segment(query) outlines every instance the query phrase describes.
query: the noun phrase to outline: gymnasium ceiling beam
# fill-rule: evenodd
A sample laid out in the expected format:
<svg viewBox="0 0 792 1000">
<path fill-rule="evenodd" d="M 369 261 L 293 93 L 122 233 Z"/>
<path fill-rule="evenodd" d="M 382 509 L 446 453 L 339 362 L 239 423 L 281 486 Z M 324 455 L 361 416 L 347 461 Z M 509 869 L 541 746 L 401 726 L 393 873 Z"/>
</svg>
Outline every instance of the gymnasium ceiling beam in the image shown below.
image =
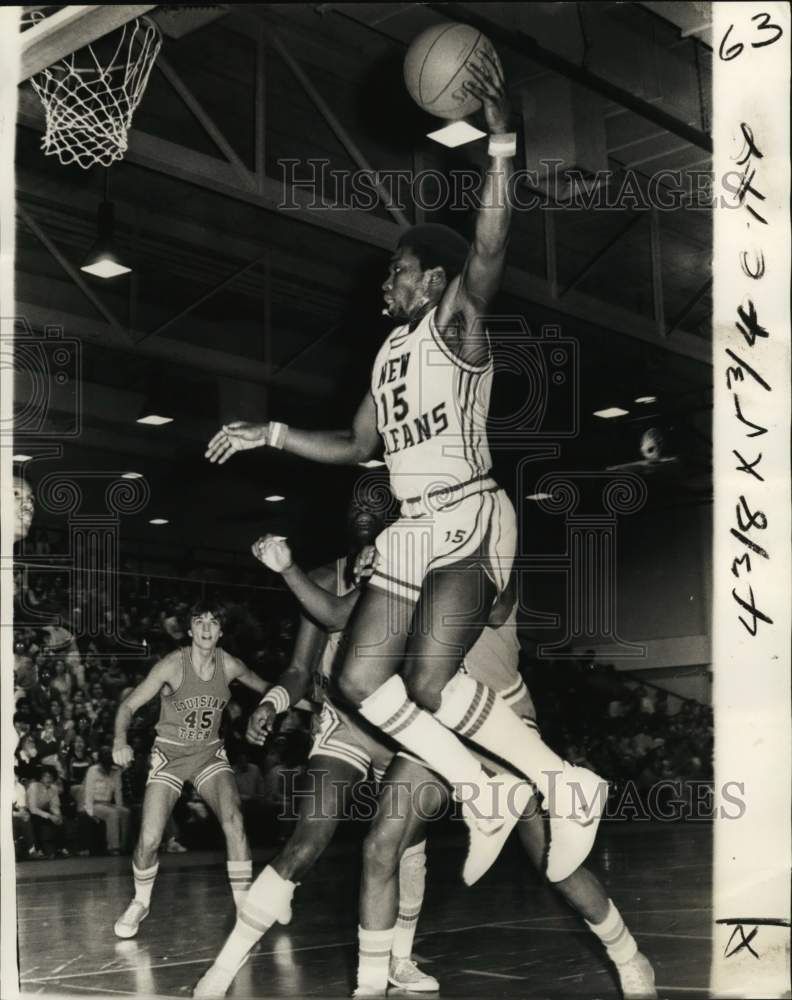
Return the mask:
<svg viewBox="0 0 792 1000">
<path fill-rule="evenodd" d="M 91 43 L 135 18 L 145 14 L 158 5 L 67 5 L 63 9 L 23 32 L 21 38 L 20 83 L 77 50 Z"/>
<path fill-rule="evenodd" d="M 331 396 L 336 384 L 332 378 L 300 372 L 273 372 L 263 363 L 254 359 L 159 336 L 138 343 L 113 328 L 110 324 L 66 311 L 56 304 L 43 306 L 39 303 L 17 301 L 16 307 L 17 314 L 39 330 L 51 325 L 63 327 L 67 334 L 101 347 L 172 363 L 240 381 L 264 385 L 274 383 L 284 388 L 315 396 Z M 145 331 L 129 331 L 134 336 L 140 337 Z"/>
<path fill-rule="evenodd" d="M 148 168 L 287 216 L 297 223 L 307 223 L 387 251 L 395 246 L 402 229 L 396 224 L 362 211 L 334 207 L 329 203 L 322 204 L 317 196 L 266 177 L 260 191 L 240 186 L 234 168 L 229 164 L 168 141 L 132 129 L 130 133 L 128 160 Z M 525 301 L 535 303 L 587 322 L 594 323 L 706 363 L 711 364 L 711 349 L 707 341 L 681 330 L 672 337 L 659 338 L 652 319 L 576 291 L 569 292 L 561 301 L 554 298 L 549 284 L 545 279 L 510 266 L 507 271 L 503 287 L 507 293 Z M 40 116 L 35 115 L 35 97 L 22 93 L 20 97 L 20 122 L 40 130 Z M 28 96 L 33 97 L 33 103 L 22 99 Z"/>
</svg>

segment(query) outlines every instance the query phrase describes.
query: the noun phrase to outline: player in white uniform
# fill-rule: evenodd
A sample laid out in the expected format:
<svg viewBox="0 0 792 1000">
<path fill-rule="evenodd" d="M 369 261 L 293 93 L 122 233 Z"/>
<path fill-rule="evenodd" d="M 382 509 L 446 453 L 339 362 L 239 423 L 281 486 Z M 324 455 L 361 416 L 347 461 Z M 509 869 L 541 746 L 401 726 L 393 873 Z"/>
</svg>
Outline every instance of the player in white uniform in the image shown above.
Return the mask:
<svg viewBox="0 0 792 1000">
<path fill-rule="evenodd" d="M 483 57 L 468 88 L 480 98 L 491 133 L 490 158 L 471 247 L 457 234 L 443 226 L 419 225 L 402 234 L 383 287 L 387 313 L 400 323 L 380 349 L 372 374 L 371 387 L 350 428 L 339 431 L 303 431 L 277 422 L 261 425 L 238 422 L 224 426 L 209 443 L 206 457 L 221 464 L 236 452 L 266 445 L 321 462 L 355 465 L 372 457 L 382 441 L 393 491 L 401 502 L 401 518 L 377 539 L 379 564 L 351 622 L 350 647 L 339 679 L 342 693 L 369 721 L 433 767 L 459 794 L 472 841 L 462 877 L 470 885 L 491 866 L 533 792 L 530 784 L 512 776 L 489 778 L 458 736 L 505 760 L 537 786 L 550 813 L 551 840 L 547 854 L 547 874 L 555 882 L 565 878 L 580 865 L 592 848 L 606 792 L 605 784 L 590 771 L 567 764 L 543 743 L 538 733 L 524 726 L 493 689 L 457 672 L 459 665 L 480 634 L 492 604 L 509 579 L 516 546 L 515 513 L 504 491 L 491 479 L 486 427 L 493 364 L 483 324 L 504 270 L 510 215 L 507 192 L 517 138 L 507 130 L 509 114 L 502 76 L 496 62 Z"/>
</svg>

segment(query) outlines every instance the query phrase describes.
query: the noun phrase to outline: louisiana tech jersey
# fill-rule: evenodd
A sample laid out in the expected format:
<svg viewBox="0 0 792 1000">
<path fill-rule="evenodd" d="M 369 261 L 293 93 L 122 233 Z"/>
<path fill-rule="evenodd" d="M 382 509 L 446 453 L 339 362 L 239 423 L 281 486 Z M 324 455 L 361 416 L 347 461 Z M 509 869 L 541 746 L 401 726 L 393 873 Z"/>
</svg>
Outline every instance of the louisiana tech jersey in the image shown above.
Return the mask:
<svg viewBox="0 0 792 1000">
<path fill-rule="evenodd" d="M 213 656 L 213 670 L 211 678 L 205 681 L 200 678 L 193 667 L 189 647 L 181 647 L 182 680 L 177 689 L 168 694 L 161 693 L 161 705 L 160 718 L 156 728 L 157 737 L 163 740 L 184 745 L 202 745 L 219 740 L 219 729 L 223 712 L 230 696 L 225 670 L 223 650 L 216 647 Z"/>
<path fill-rule="evenodd" d="M 345 648 L 345 633 L 341 631 L 328 631 L 326 644 L 320 660 L 314 672 L 312 701 L 319 703 L 323 702 L 332 686 L 333 671 L 340 666 Z M 350 593 L 355 589 L 355 585 L 347 583 L 346 576 L 347 558 L 338 558 L 335 565 L 336 571 L 335 596 L 341 597 Z"/>
<path fill-rule="evenodd" d="M 486 429 L 493 375 L 492 359 L 484 366 L 472 366 L 457 358 L 443 341 L 435 325 L 436 309 L 431 309 L 411 332 L 407 324 L 394 329 L 377 354 L 372 371 L 371 390 L 377 413 L 377 426 L 384 444 L 384 458 L 389 471 L 392 491 L 399 500 L 422 496 L 426 490 L 440 489 L 467 482 L 489 472 L 491 461 Z"/>
</svg>

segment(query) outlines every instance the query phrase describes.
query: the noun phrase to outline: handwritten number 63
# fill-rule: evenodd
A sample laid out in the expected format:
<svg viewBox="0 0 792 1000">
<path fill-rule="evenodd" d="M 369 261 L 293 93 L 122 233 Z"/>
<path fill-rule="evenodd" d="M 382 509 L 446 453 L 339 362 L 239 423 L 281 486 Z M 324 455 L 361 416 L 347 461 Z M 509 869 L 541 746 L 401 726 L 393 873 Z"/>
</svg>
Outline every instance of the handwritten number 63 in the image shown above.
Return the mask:
<svg viewBox="0 0 792 1000">
<path fill-rule="evenodd" d="M 752 48 L 760 48 L 775 43 L 783 34 L 783 29 L 777 24 L 770 22 L 770 15 L 766 13 L 760 13 L 750 18 L 754 22 L 759 22 L 756 29 L 757 32 L 773 32 L 772 37 L 750 43 Z M 724 61 L 729 61 L 740 55 L 745 47 L 742 42 L 736 42 L 728 46 L 726 44 L 734 25 L 731 24 L 723 36 L 719 49 L 719 58 Z"/>
</svg>

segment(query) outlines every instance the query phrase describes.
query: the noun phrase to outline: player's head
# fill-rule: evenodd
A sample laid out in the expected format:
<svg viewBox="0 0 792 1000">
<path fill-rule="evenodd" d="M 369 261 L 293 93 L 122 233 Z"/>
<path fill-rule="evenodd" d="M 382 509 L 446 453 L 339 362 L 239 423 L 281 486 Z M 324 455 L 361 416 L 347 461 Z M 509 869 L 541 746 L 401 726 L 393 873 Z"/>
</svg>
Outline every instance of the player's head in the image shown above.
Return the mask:
<svg viewBox="0 0 792 1000">
<path fill-rule="evenodd" d="M 13 481 L 13 486 L 15 506 L 14 541 L 20 541 L 26 537 L 30 528 L 35 511 L 35 503 L 31 487 L 22 477 L 14 476 Z"/>
<path fill-rule="evenodd" d="M 359 549 L 366 545 L 372 544 L 385 527 L 385 520 L 382 511 L 375 508 L 356 498 L 351 502 L 347 516 L 347 527 L 349 539 L 352 546 Z"/>
<path fill-rule="evenodd" d="M 459 233 L 444 225 L 429 223 L 411 227 L 401 234 L 396 248 L 391 258 L 388 274 L 383 286 L 386 307 L 385 312 L 394 319 L 410 319 L 422 308 L 436 304 L 440 299 L 448 283 L 463 270 L 469 251 L 469 244 Z"/>
<path fill-rule="evenodd" d="M 222 634 L 226 619 L 225 610 L 219 602 L 201 599 L 190 608 L 189 617 L 189 625 L 187 631 L 194 644 L 200 647 L 209 648 L 214 647 Z"/>
</svg>

